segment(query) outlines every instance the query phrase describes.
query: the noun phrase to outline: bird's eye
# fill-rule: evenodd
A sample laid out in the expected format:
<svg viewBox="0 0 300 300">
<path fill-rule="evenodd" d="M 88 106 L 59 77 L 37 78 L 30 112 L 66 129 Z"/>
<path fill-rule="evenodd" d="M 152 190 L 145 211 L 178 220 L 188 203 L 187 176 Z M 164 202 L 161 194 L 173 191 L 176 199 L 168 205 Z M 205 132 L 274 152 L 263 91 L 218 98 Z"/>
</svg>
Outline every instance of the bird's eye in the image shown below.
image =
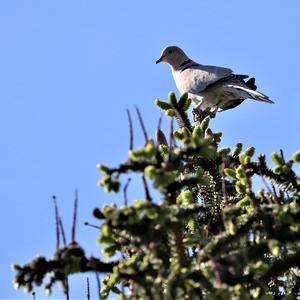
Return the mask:
<svg viewBox="0 0 300 300">
<path fill-rule="evenodd" d="M 172 52 L 172 50 L 169 50 L 168 53 L 171 54 Z"/>
</svg>

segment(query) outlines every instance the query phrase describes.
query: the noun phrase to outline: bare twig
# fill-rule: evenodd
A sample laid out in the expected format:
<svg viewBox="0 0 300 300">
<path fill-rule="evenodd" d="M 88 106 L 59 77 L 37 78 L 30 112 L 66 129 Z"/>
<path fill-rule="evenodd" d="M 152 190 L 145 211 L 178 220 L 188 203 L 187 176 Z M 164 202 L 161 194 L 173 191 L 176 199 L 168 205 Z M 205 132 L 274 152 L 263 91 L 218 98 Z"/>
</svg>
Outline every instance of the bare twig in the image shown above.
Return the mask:
<svg viewBox="0 0 300 300">
<path fill-rule="evenodd" d="M 138 117 L 142 130 L 145 140 L 145 143 L 149 142 L 148 141 L 148 137 L 144 123 L 139 109 L 136 105 L 135 107 Z"/>
<path fill-rule="evenodd" d="M 170 123 L 170 134 L 169 143 L 170 151 L 174 146 L 174 132 L 173 134 L 174 130 L 174 119 L 172 116 Z"/>
<path fill-rule="evenodd" d="M 56 196 L 53 196 L 54 203 L 55 209 L 56 224 L 56 228 L 57 246 L 57 250 L 58 250 L 60 242 L 60 235 L 62 236 L 62 240 L 64 245 L 68 244 L 67 243 L 64 229 L 61 217 L 60 216 L 58 207 L 56 199 Z"/>
<path fill-rule="evenodd" d="M 125 294 L 125 289 L 124 284 L 125 283 L 121 282 L 121 290 L 122 294 Z M 122 252 L 122 259 L 125 260 L 126 259 L 124 254 Z"/>
<path fill-rule="evenodd" d="M 36 296 L 35 298 L 36 293 L 34 291 L 32 292 L 33 300 L 36 300 Z"/>
<path fill-rule="evenodd" d="M 168 145 L 165 135 L 161 129 L 161 125 L 162 121 L 163 111 L 160 115 L 158 122 L 157 128 L 156 131 L 156 136 L 157 146 L 161 145 L 165 145 L 168 146 Z"/>
<path fill-rule="evenodd" d="M 280 154 L 283 161 L 284 163 L 285 161 L 284 154 L 282 149 L 280 149 Z"/>
<path fill-rule="evenodd" d="M 90 300 L 90 288 L 89 279 L 87 276 L 87 300 Z"/>
<path fill-rule="evenodd" d="M 51 197 L 53 198 L 55 213 L 55 218 L 56 234 L 56 250 L 58 250 L 60 246 L 60 232 L 59 219 L 59 215 L 58 208 L 56 200 L 56 196 Z"/>
<path fill-rule="evenodd" d="M 67 243 L 64 229 L 63 224 L 61 217 L 59 217 L 59 222 L 60 230 L 62 237 L 64 245 L 68 244 Z"/>
<path fill-rule="evenodd" d="M 97 288 L 98 294 L 97 292 L 99 299 L 100 300 L 101 300 L 101 284 L 99 274 L 98 272 L 95 272 L 96 278 Z"/>
<path fill-rule="evenodd" d="M 272 193 L 272 191 L 268 184 L 267 183 L 266 179 L 262 176 L 261 178 L 265 186 L 268 191 L 268 192 Z"/>
<path fill-rule="evenodd" d="M 69 297 L 69 286 L 68 275 L 65 280 L 66 295 L 66 300 L 67 300 L 71 299 Z"/>
<path fill-rule="evenodd" d="M 224 171 L 225 167 L 225 159 L 223 156 L 222 158 L 221 170 L 222 180 L 222 191 L 223 197 L 225 202 L 227 203 L 227 195 L 226 188 L 225 175 Z"/>
<path fill-rule="evenodd" d="M 127 110 L 128 121 L 129 129 L 130 139 L 129 146 L 129 150 L 132 151 L 133 149 L 134 138 L 133 131 L 133 125 L 131 115 L 129 110 L 127 108 L 126 112 Z"/>
<path fill-rule="evenodd" d="M 168 143 L 164 133 L 163 134 L 162 129 L 161 131 L 160 129 L 156 131 L 156 136 L 157 146 L 163 145 L 168 146 Z"/>
<path fill-rule="evenodd" d="M 276 202 L 279 203 L 280 201 L 279 200 L 275 186 L 272 184 L 272 189 Z"/>
<path fill-rule="evenodd" d="M 128 204 L 127 189 L 131 181 L 131 178 L 128 178 L 127 182 L 124 187 L 123 190 L 123 202 L 124 206 L 127 206 Z"/>
<path fill-rule="evenodd" d="M 72 230 L 72 234 L 71 238 L 72 242 L 75 242 L 76 227 L 77 217 L 78 201 L 78 193 L 76 189 L 75 191 L 74 208 L 73 213 L 73 217 Z"/>
<path fill-rule="evenodd" d="M 97 229 L 100 229 L 100 226 L 95 225 L 91 224 L 88 222 L 84 222 L 84 225 L 87 226 Z"/>
<path fill-rule="evenodd" d="M 162 112 L 161 112 L 158 122 L 157 127 L 157 131 L 159 131 L 161 129 L 162 119 L 164 113 Z"/>
<path fill-rule="evenodd" d="M 143 185 L 145 193 L 146 200 L 150 202 L 152 202 L 152 198 L 151 198 L 147 182 L 145 175 L 146 174 L 142 174 Z"/>
</svg>

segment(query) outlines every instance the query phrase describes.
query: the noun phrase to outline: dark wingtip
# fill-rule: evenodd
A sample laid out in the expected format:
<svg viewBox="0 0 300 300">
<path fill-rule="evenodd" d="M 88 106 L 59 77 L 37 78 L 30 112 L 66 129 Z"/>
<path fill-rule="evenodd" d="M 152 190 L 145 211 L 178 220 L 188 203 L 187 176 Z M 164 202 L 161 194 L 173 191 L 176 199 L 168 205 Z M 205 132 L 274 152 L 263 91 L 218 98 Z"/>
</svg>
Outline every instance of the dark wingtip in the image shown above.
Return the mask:
<svg viewBox="0 0 300 300">
<path fill-rule="evenodd" d="M 255 78 L 253 77 L 251 78 L 246 82 L 245 83 L 247 87 L 253 90 L 256 90 L 257 88 L 257 86 L 255 84 Z"/>
</svg>

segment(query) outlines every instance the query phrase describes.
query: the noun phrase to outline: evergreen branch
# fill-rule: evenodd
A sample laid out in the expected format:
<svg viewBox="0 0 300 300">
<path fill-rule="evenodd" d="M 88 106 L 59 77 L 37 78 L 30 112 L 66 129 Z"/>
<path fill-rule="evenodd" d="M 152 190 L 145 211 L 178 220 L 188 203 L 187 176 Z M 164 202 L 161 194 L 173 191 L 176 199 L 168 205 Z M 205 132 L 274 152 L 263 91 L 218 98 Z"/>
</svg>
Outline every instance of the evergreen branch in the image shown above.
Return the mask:
<svg viewBox="0 0 300 300">
<path fill-rule="evenodd" d="M 254 222 L 256 221 L 257 216 L 256 214 L 252 216 L 251 216 L 244 225 L 240 226 L 236 231 L 234 235 L 229 235 L 225 234 L 222 236 L 220 238 L 210 251 L 210 256 L 215 256 L 219 255 L 224 251 L 229 251 L 230 248 L 233 242 L 240 238 L 243 235 L 248 232 Z M 209 260 L 209 257 L 205 258 Z"/>
<path fill-rule="evenodd" d="M 118 265 L 119 261 L 109 262 L 104 262 L 94 257 L 86 258 L 84 252 L 77 244 L 71 244 L 64 247 L 57 251 L 53 259 L 48 260 L 43 257 L 37 257 L 30 263 L 23 266 L 14 265 L 14 267 L 17 272 L 15 283 L 19 286 L 24 286 L 31 287 L 30 292 L 32 289 L 33 282 L 39 286 L 47 274 L 53 273 L 52 283 L 57 281 L 62 282 L 65 287 L 66 283 L 66 279 L 69 274 L 91 272 L 111 273 L 116 265 Z"/>
<path fill-rule="evenodd" d="M 179 127 L 182 128 L 187 128 L 191 133 L 192 131 L 192 127 L 187 115 L 187 114 L 183 109 L 183 108 L 175 104 L 174 106 L 173 104 L 173 108 L 175 112 L 175 117 L 177 121 Z"/>
<path fill-rule="evenodd" d="M 286 174 L 282 173 L 280 174 L 276 174 L 265 166 L 259 163 L 254 163 L 251 162 L 245 166 L 250 170 L 252 169 L 253 170 L 247 172 L 249 176 L 253 176 L 251 175 L 256 174 L 263 176 L 267 176 L 266 177 L 272 180 L 276 183 L 284 186 L 289 189 L 289 185 L 291 185 L 293 189 L 299 193 L 300 193 L 300 187 L 297 183 L 295 174 L 292 170 L 290 171 Z"/>
<path fill-rule="evenodd" d="M 102 222 L 100 226 L 84 223 L 98 230 L 103 254 L 109 257 L 116 255 L 123 260 L 106 262 L 94 257 L 87 257 L 82 249 L 75 241 L 75 230 L 77 215 L 77 191 L 75 196 L 71 244 L 60 247 L 59 240 L 61 234 L 65 245 L 66 240 L 56 201 L 54 201 L 55 211 L 57 251 L 51 260 L 40 256 L 23 266 L 14 266 L 16 273 L 15 279 L 16 287 L 23 286 L 29 291 L 36 285 L 40 285 L 47 274 L 51 276 L 46 288 L 50 291 L 54 283 L 60 283 L 68 297 L 68 275 L 77 273 L 96 272 L 99 299 L 108 298 L 110 292 L 119 293 L 123 298 L 138 299 L 204 299 L 263 298 L 267 295 L 279 300 L 288 295 L 297 298 L 300 284 L 299 276 L 300 260 L 299 248 L 300 236 L 300 179 L 292 169 L 300 160 L 300 151 L 296 152 L 289 161 L 284 159 L 283 152 L 271 154 L 275 165 L 273 170 L 268 167 L 265 156 L 259 156 L 257 161 L 252 161 L 255 149 L 251 147 L 242 152 L 243 145 L 239 142 L 233 151 L 228 148 L 219 148 L 221 134 L 212 132 L 208 127 L 210 111 L 198 111 L 196 116 L 199 126 L 192 126 L 186 112 L 191 102 L 186 93 L 177 101 L 175 94 L 169 93 L 169 103 L 156 101 L 157 105 L 171 118 L 169 146 L 161 129 L 162 115 L 159 119 L 156 134 L 157 145 L 148 137 L 139 109 L 136 110 L 146 143 L 144 147 L 133 150 L 133 127 L 130 113 L 127 109 L 130 136 L 128 161 L 112 169 L 102 164 L 97 167 L 104 175 L 98 183 L 109 192 L 120 192 L 120 176 L 130 172 L 141 175 L 146 199 L 134 201 L 132 205 L 128 205 L 127 190 L 130 178 L 123 188 L 123 206 L 109 205 L 94 209 L 93 215 Z M 256 175 L 266 181 L 266 188 L 254 193 L 252 182 Z M 161 203 L 150 195 L 147 179 L 152 180 L 154 189 L 158 190 L 163 198 Z M 175 136 L 180 145 L 174 145 L 173 122 L 174 116 L 182 129 L 177 131 Z M 98 272 L 106 274 L 100 296 L 100 283 Z M 86 298 L 90 298 L 90 286 L 88 278 Z"/>
<path fill-rule="evenodd" d="M 293 267 L 300 267 L 300 253 L 296 253 L 296 254 L 285 256 L 287 257 L 275 260 L 265 273 L 258 279 L 258 281 L 267 282 L 272 278 L 276 277 L 276 276 L 280 275 L 288 270 Z"/>
<path fill-rule="evenodd" d="M 180 263 L 181 268 L 187 267 L 188 266 L 188 262 L 185 250 L 183 243 L 182 226 L 182 224 L 178 222 L 172 222 L 171 224 L 171 228 L 173 232 L 175 239 L 175 243 L 176 251 L 178 255 L 179 265 Z"/>
</svg>

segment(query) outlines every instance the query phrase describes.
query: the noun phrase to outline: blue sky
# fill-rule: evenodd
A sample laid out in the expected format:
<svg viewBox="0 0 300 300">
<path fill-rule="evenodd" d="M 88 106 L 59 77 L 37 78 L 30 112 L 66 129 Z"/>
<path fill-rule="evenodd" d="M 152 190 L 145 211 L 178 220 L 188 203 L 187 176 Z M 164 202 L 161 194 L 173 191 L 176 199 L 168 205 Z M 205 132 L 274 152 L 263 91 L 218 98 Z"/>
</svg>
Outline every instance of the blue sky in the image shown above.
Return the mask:
<svg viewBox="0 0 300 300">
<path fill-rule="evenodd" d="M 128 136 L 126 108 L 132 109 L 136 103 L 141 109 L 149 134 L 153 135 L 159 114 L 153 103 L 156 98 L 165 99 L 169 91 L 177 91 L 167 65 L 155 65 L 154 61 L 158 58 L 162 49 L 168 45 L 179 45 L 192 58 L 200 63 L 231 67 L 235 72 L 257 77 L 258 88 L 277 103 L 270 105 L 248 100 L 236 109 L 219 114 L 212 124 L 214 130 L 224 132 L 223 146 L 231 146 L 242 140 L 246 146 L 255 145 L 258 152 L 270 153 L 281 148 L 285 149 L 287 157 L 299 148 L 299 123 L 300 97 L 298 92 L 300 67 L 299 56 L 300 1 L 296 0 L 285 1 L 273 0 L 255 0 L 246 2 L 237 0 L 188 1 L 136 1 L 56 0 L 34 1 L 1 0 L 0 5 L 0 132 L 1 139 L 0 156 L 0 200 L 3 206 L 0 212 L 1 248 L 0 262 L 1 270 L 0 298 L 32 298 L 21 291 L 15 291 L 11 283 L 14 274 L 9 267 L 12 262 L 25 263 L 37 254 L 52 255 L 55 249 L 55 239 L 53 211 L 51 196 L 56 194 L 66 227 L 70 229 L 71 213 L 75 187 L 79 192 L 79 218 L 77 240 L 86 247 L 88 254 L 100 254 L 96 242 L 97 231 L 83 226 L 84 221 L 94 222 L 91 213 L 93 208 L 113 201 L 120 204 L 120 197 L 107 195 L 95 185 L 100 176 L 95 166 L 99 162 L 114 166 L 127 158 Z M 85 277 L 72 277 L 71 298 L 83 298 L 85 294 Z M 143 144 L 140 132 L 136 139 L 136 146 Z M 137 180 L 131 184 L 131 192 L 140 185 Z M 58 286 L 52 297 L 62 297 Z M 44 296 L 42 290 L 37 289 L 39 300 Z M 95 287 L 94 276 L 90 275 L 91 285 Z"/>
</svg>

